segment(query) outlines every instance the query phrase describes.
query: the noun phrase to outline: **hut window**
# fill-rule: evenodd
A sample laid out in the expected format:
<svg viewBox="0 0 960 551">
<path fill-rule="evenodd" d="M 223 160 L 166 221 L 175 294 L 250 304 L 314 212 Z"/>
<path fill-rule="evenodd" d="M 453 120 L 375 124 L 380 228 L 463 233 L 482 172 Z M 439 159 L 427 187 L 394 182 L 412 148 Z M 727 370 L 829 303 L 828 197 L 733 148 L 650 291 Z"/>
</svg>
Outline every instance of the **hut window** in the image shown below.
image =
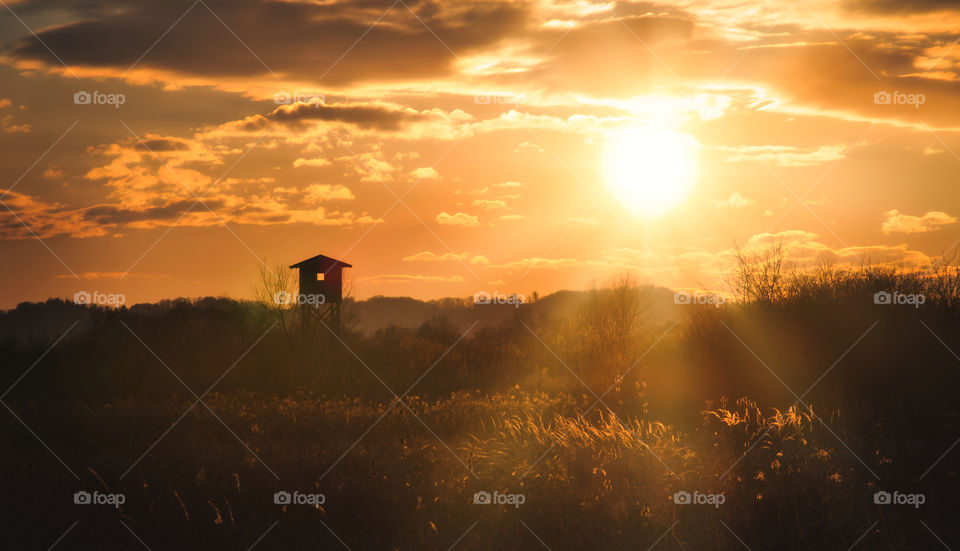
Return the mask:
<svg viewBox="0 0 960 551">
<path fill-rule="evenodd" d="M 321 272 L 319 273 L 317 273 L 317 281 L 324 281 L 325 275 L 325 273 Z"/>
</svg>

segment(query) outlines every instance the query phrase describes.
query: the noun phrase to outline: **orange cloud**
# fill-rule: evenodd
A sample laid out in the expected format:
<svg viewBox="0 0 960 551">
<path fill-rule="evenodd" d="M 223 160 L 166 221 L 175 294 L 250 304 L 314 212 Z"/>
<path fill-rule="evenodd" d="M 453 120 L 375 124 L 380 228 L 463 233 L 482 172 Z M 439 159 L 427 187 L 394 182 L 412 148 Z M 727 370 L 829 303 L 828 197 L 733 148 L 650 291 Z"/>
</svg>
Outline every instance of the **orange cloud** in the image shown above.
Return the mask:
<svg viewBox="0 0 960 551">
<path fill-rule="evenodd" d="M 495 200 L 477 199 L 472 202 L 472 205 L 488 210 L 492 210 L 506 208 L 506 203 L 502 200 Z"/>
<path fill-rule="evenodd" d="M 459 275 L 448 276 L 415 275 L 401 274 L 383 274 L 359 279 L 362 281 L 374 281 L 392 283 L 403 283 L 420 281 L 435 282 L 463 282 L 463 277 Z"/>
<path fill-rule="evenodd" d="M 418 168 L 410 172 L 409 175 L 413 178 L 418 180 L 431 179 L 439 179 L 440 175 L 434 168 L 430 167 L 421 167 L 423 168 Z"/>
<path fill-rule="evenodd" d="M 305 167 L 320 167 L 329 166 L 333 164 L 330 160 L 321 158 L 317 158 L 309 159 L 300 157 L 296 159 L 293 163 L 294 168 Z"/>
<path fill-rule="evenodd" d="M 717 208 L 729 208 L 738 209 L 753 205 L 756 202 L 752 199 L 745 197 L 738 192 L 734 192 L 729 198 L 722 200 L 710 200 Z"/>
<path fill-rule="evenodd" d="M 814 148 L 801 148 L 789 146 L 769 146 L 760 146 L 718 147 L 721 151 L 732 153 L 732 155 L 726 158 L 725 162 L 757 162 L 786 167 L 807 167 L 837 161 L 843 158 L 847 148 L 843 145 L 827 145 Z"/>
<path fill-rule="evenodd" d="M 924 233 L 939 230 L 941 226 L 955 223 L 957 218 L 940 211 L 930 211 L 921 216 L 913 216 L 900 213 L 896 208 L 885 213 L 886 218 L 881 227 L 882 232 L 886 234 L 899 233 L 913 234 L 914 233 Z"/>
<path fill-rule="evenodd" d="M 56 275 L 54 279 L 74 279 L 78 278 L 82 280 L 108 280 L 131 279 L 155 280 L 158 279 L 169 279 L 173 276 L 168 275 L 126 272 L 101 272 L 89 271 L 73 275 L 75 274 L 64 274 Z"/>
<path fill-rule="evenodd" d="M 430 262 L 453 261 L 458 261 L 462 262 L 469 259 L 470 264 L 488 264 L 489 260 L 485 256 L 479 255 L 472 255 L 466 252 L 457 254 L 453 253 L 445 253 L 437 254 L 430 251 L 422 251 L 412 255 L 407 256 L 402 259 L 405 262 Z"/>
<path fill-rule="evenodd" d="M 436 220 L 439 224 L 446 225 L 475 226 L 479 225 L 478 217 L 461 212 L 456 213 L 451 215 L 444 211 L 436 216 Z"/>
</svg>

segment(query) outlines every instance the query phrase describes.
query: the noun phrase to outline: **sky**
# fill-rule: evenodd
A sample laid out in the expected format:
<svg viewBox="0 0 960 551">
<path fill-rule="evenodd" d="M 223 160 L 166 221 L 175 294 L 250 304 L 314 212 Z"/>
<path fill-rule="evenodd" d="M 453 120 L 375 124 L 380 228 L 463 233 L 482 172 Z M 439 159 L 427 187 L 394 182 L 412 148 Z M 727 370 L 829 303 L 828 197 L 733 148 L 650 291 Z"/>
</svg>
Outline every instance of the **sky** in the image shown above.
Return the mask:
<svg viewBox="0 0 960 551">
<path fill-rule="evenodd" d="M 805 0 L 651 2 L 271 0 L 4 0 L 0 6 L 0 190 L 0 307 L 89 292 L 124 294 L 127 304 L 179 297 L 251 297 L 261 262 L 272 268 L 322 254 L 351 263 L 348 275 L 353 296 L 392 295 L 425 299 L 490 292 L 531 294 L 592 287 L 629 275 L 640 281 L 680 289 L 730 291 L 732 251 L 781 244 L 794 266 L 891 263 L 913 267 L 956 254 L 960 232 L 960 92 L 960 8 L 941 0 Z"/>
</svg>

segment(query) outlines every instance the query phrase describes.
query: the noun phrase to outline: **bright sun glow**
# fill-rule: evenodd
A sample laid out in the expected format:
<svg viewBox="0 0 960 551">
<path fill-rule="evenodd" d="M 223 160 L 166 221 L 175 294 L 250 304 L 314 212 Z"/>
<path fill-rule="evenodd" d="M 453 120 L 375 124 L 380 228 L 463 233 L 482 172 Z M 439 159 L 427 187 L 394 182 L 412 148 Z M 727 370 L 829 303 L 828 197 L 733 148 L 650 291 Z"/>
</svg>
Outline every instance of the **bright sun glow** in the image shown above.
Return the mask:
<svg viewBox="0 0 960 551">
<path fill-rule="evenodd" d="M 655 217 L 663 214 L 679 204 L 687 195 L 693 186 L 696 174 L 697 142 L 690 136 L 670 129 L 658 127 L 629 127 L 616 132 L 609 138 L 605 163 L 608 183 L 626 208 L 641 217 Z"/>
</svg>

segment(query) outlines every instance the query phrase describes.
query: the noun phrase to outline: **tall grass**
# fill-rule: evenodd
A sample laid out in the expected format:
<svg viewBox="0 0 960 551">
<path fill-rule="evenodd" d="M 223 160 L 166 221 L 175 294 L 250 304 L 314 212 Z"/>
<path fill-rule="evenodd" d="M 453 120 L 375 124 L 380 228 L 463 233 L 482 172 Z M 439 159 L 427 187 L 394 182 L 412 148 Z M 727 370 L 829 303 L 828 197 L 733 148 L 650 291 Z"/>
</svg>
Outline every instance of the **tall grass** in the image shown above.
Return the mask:
<svg viewBox="0 0 960 551">
<path fill-rule="evenodd" d="M 147 311 L 80 311 L 62 303 L 47 306 L 66 322 L 76 313 L 87 315 L 77 335 L 59 344 L 4 399 L 33 432 L 12 416 L 0 417 L 5 453 L 0 455 L 7 496 L 1 512 L 16 531 L 13 548 L 49 547 L 49 535 L 79 518 L 71 543 L 112 548 L 134 544 L 121 519 L 154 549 L 247 549 L 275 522 L 280 521 L 257 548 L 448 549 L 462 536 L 457 549 L 649 549 L 848 549 L 867 530 L 859 545 L 875 549 L 937 548 L 921 520 L 949 544 L 960 542 L 951 504 L 960 498 L 960 455 L 948 452 L 960 429 L 955 389 L 960 387 L 960 363 L 948 348 L 960 351 L 957 266 L 944 263 L 919 272 L 888 266 L 800 270 L 784 261 L 782 248 L 741 260 L 735 302 L 716 306 L 663 306 L 657 290 L 627 279 L 590 290 L 566 312 L 537 316 L 522 308 L 503 326 L 480 329 L 455 345 L 461 331 L 440 317 L 414 329 L 391 327 L 370 336 L 344 330 L 342 340 L 302 347 L 273 331 L 218 381 L 274 320 L 261 310 L 227 301 L 182 302 Z M 8 387 L 43 351 L 12 329 L 3 343 Z M 69 494 L 82 488 L 124 492 L 129 501 L 117 510 L 74 507 Z M 930 507 L 878 507 L 871 498 L 878 489 L 925 493 Z M 324 493 L 328 501 L 320 508 L 276 506 L 271 495 L 281 489 Z M 479 490 L 525 494 L 520 508 L 473 505 L 473 494 Z M 675 505 L 671 497 L 680 491 L 723 494 L 720 507 Z M 923 306 L 873 304 L 878 291 L 924 294 Z M 202 407 L 165 367 L 199 392 L 218 382 Z M 79 475 L 78 483 L 34 437 L 35 432 Z M 154 443 L 182 415 L 184 419 L 158 443 Z M 131 337 L 126 323 L 153 351 Z"/>
</svg>

